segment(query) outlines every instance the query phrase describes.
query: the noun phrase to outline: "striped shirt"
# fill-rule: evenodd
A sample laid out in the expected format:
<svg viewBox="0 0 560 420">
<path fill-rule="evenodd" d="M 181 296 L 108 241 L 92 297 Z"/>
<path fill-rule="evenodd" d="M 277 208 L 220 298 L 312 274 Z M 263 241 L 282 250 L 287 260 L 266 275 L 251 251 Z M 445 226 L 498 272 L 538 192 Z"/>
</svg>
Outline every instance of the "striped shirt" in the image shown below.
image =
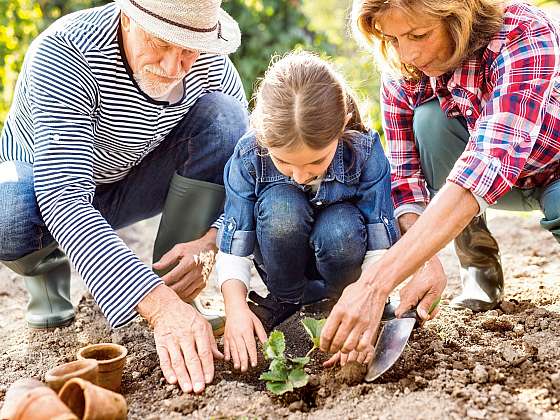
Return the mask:
<svg viewBox="0 0 560 420">
<path fill-rule="evenodd" d="M 247 105 L 239 75 L 227 57 L 202 53 L 185 78 L 183 98 L 176 104 L 153 100 L 140 91 L 125 60 L 120 35 L 120 10 L 113 4 L 77 12 L 61 18 L 35 40 L 27 53 L 16 87 L 15 97 L 0 139 L 0 161 L 21 161 L 33 164 L 35 189 L 38 204 L 46 226 L 75 266 L 111 325 L 118 328 L 136 317 L 135 307 L 144 296 L 162 282 L 123 242 L 92 204 L 96 185 L 110 183 L 123 179 L 131 169 L 158 146 L 201 96 L 209 92 L 218 91 L 231 95 Z"/>
<path fill-rule="evenodd" d="M 392 171 L 392 194 L 397 214 L 401 213 L 398 207 L 429 203 L 429 198 L 413 131 L 414 108 L 437 97 L 443 111 L 451 118 L 463 116 L 467 123 L 470 136 L 466 149 L 455 164 L 447 180 L 465 188 L 491 206 L 513 187 L 528 189 L 546 185 L 560 177 L 560 27 L 556 21 L 544 12 L 533 6 L 517 2 L 506 7 L 502 27 L 480 53 L 468 59 L 456 70 L 436 78 L 423 77 L 420 81 L 408 81 L 385 78 L 382 88 L 383 123 L 388 145 Z"/>
</svg>

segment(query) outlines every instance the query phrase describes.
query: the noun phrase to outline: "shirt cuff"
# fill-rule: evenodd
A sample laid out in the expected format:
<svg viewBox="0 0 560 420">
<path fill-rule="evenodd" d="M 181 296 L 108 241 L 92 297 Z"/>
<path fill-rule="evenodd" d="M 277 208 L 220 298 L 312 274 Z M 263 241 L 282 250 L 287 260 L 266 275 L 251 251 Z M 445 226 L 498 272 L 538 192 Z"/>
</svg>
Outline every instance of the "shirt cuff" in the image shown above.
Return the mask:
<svg viewBox="0 0 560 420">
<path fill-rule="evenodd" d="M 211 228 L 213 228 L 220 229 L 220 228 L 222 225 L 224 217 L 224 216 L 223 212 L 218 219 L 214 222 L 212 223 Z"/>
<path fill-rule="evenodd" d="M 479 211 L 476 216 L 479 216 L 483 214 L 489 206 L 489 204 L 481 197 L 473 193 L 473 196 L 477 202 L 479 206 Z"/>
<path fill-rule="evenodd" d="M 217 282 L 220 290 L 222 286 L 227 280 L 234 279 L 238 280 L 244 283 L 247 289 L 250 290 L 251 270 L 253 263 L 250 257 L 243 257 L 231 254 L 229 254 L 219 251 L 217 256 L 216 263 Z"/>
<path fill-rule="evenodd" d="M 409 213 L 413 213 L 419 215 L 421 215 L 424 211 L 426 207 L 427 206 L 423 203 L 407 203 L 409 204 L 404 204 L 395 209 L 394 214 L 395 219 L 398 219 L 402 214 Z"/>
<path fill-rule="evenodd" d="M 366 252 L 361 268 L 362 272 L 363 272 L 368 268 L 378 262 L 385 253 L 388 250 L 384 249 L 378 249 L 376 250 L 370 250 Z"/>
</svg>

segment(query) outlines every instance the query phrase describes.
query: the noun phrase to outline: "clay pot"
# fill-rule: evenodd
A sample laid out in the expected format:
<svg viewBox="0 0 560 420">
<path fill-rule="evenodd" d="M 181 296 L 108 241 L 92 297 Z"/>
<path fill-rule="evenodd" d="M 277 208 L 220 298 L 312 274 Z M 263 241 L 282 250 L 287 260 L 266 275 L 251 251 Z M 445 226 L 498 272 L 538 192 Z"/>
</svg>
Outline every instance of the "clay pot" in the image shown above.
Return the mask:
<svg viewBox="0 0 560 420">
<path fill-rule="evenodd" d="M 72 412 L 80 419 L 85 420 L 126 420 L 127 416 L 127 405 L 125 399 L 119 394 L 100 387 L 80 378 L 74 378 L 66 382 L 59 393 L 60 400 L 69 407 Z"/>
<path fill-rule="evenodd" d="M 94 359 L 84 359 L 63 364 L 52 369 L 46 372 L 45 376 L 45 380 L 52 390 L 53 389 L 57 393 L 67 381 L 75 377 L 78 377 L 86 380 L 94 384 L 97 384 L 98 372 L 98 362 Z"/>
<path fill-rule="evenodd" d="M 123 370 L 126 362 L 127 349 L 120 345 L 112 343 L 100 343 L 87 346 L 79 350 L 77 354 L 77 360 L 90 359 L 95 359 L 98 363 L 98 373 L 97 384 L 102 387 L 117 392 L 120 390 Z"/>
<path fill-rule="evenodd" d="M 54 391 L 43 384 L 43 383 L 33 379 L 25 378 L 17 381 L 10 387 L 5 397 L 5 402 L 0 415 L 1 420 L 78 420 L 78 417 L 62 402 Z"/>
</svg>

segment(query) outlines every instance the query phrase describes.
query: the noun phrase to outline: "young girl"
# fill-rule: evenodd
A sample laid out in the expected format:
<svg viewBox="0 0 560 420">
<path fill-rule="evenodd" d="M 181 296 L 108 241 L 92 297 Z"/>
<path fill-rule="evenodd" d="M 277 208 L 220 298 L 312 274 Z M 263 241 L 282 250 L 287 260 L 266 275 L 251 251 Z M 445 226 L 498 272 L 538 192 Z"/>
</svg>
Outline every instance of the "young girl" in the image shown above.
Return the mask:
<svg viewBox="0 0 560 420">
<path fill-rule="evenodd" d="M 340 295 L 345 287 L 359 277 L 364 256 L 390 247 L 398 238 L 390 194 L 390 169 L 377 133 L 367 130 L 361 120 L 355 101 L 343 80 L 328 63 L 309 53 L 302 52 L 288 54 L 269 68 L 256 94 L 256 105 L 251 117 L 251 129 L 240 141 L 225 168 L 224 183 L 226 191 L 225 216 L 219 235 L 218 279 L 225 300 L 226 320 L 224 347 L 226 359 L 233 359 L 234 367 L 246 371 L 249 360 L 254 367 L 257 361 L 256 334 L 262 343 L 267 337 L 266 333 L 298 310 L 302 304 Z M 270 293 L 264 298 L 252 291 L 249 295 L 251 302 L 247 302 L 252 262 L 250 256 L 254 257 L 254 263 Z"/>
</svg>

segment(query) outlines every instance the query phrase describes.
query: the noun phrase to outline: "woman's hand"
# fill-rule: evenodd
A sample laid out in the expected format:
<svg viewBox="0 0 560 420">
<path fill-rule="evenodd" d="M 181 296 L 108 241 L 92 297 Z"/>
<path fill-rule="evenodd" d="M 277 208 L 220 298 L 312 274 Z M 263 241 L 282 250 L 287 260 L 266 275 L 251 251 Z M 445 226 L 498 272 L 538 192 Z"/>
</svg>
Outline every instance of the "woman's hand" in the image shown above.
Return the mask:
<svg viewBox="0 0 560 420">
<path fill-rule="evenodd" d="M 371 359 L 372 361 L 374 348 L 371 344 L 364 352 L 358 352 L 354 350 L 349 353 L 343 353 L 339 351 L 335 354 L 328 360 L 323 363 L 323 366 L 328 368 L 334 366 L 339 363 L 341 367 L 346 365 L 347 363 L 355 361 L 362 364 L 369 365 Z"/>
<path fill-rule="evenodd" d="M 447 284 L 447 278 L 440 261 L 437 256 L 434 256 L 422 267 L 415 273 L 411 279 L 400 291 L 400 304 L 395 311 L 395 315 L 399 317 L 407 311 L 417 306 L 417 315 L 424 321 L 432 319 L 436 316 L 439 310 L 438 305 L 440 297 Z"/>
<path fill-rule="evenodd" d="M 240 369 L 242 373 L 248 371 L 248 364 L 250 361 L 252 367 L 256 367 L 257 363 L 257 346 L 255 338 L 255 333 L 262 344 L 267 340 L 267 335 L 260 321 L 255 314 L 251 311 L 246 303 L 244 307 L 228 310 L 226 316 L 226 321 L 224 337 L 224 349 L 225 361 L 233 360 L 234 369 Z"/>
</svg>

